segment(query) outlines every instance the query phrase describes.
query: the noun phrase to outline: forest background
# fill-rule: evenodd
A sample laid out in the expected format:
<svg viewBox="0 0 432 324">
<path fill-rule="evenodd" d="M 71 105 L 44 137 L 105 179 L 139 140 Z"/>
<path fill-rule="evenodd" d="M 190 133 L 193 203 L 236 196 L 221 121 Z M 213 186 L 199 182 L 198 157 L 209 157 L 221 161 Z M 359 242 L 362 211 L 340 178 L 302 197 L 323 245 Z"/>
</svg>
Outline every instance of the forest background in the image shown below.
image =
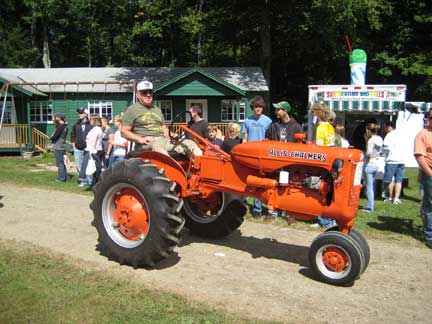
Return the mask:
<svg viewBox="0 0 432 324">
<path fill-rule="evenodd" d="M 349 84 L 348 48 L 344 36 L 349 36 L 353 48 L 362 48 L 368 53 L 368 60 L 366 80 L 368 84 L 408 84 L 407 99 L 413 101 L 432 101 L 432 1 L 400 0 L 321 0 L 305 1 L 239 0 L 221 1 L 199 0 L 193 1 L 176 0 L 4 0 L 0 10 L 0 67 L 97 67 L 164 66 L 174 67 L 203 66 L 261 66 L 271 91 L 272 100 L 286 99 L 303 111 L 307 101 L 307 84 Z"/>
</svg>

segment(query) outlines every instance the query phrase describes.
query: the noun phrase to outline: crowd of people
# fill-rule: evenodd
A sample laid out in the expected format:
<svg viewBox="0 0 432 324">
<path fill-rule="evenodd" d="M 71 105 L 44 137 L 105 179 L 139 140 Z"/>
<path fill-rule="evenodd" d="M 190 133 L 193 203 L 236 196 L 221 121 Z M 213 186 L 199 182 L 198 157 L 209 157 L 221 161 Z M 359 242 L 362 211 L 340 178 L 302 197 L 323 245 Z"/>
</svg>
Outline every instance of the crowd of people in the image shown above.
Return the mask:
<svg viewBox="0 0 432 324">
<path fill-rule="evenodd" d="M 119 161 L 125 159 L 128 145 L 128 141 L 120 135 L 122 118 L 119 114 L 113 118 L 116 131 L 110 125 L 110 120 L 108 116 L 89 116 L 89 111 L 84 108 L 77 109 L 78 117 L 78 121 L 71 127 L 71 142 L 75 164 L 78 176 L 78 187 L 90 187 L 96 183 L 102 170 L 113 166 Z M 66 162 L 68 160 L 67 155 L 66 148 L 68 129 L 66 125 L 64 113 L 55 113 L 54 118 L 55 128 L 54 132 L 50 138 L 53 144 L 58 171 L 57 182 L 66 182 L 71 178 L 67 171 Z"/>
<path fill-rule="evenodd" d="M 122 116 L 115 116 L 113 119 L 116 130 L 111 128 L 109 116 L 89 116 L 89 111 L 83 107 L 77 110 L 78 120 L 71 128 L 71 140 L 78 177 L 78 185 L 82 187 L 94 185 L 103 169 L 112 167 L 118 162 L 143 150 L 151 150 L 166 154 L 171 150 L 192 157 L 202 155 L 202 151 L 193 136 L 187 134 L 180 140 L 172 141 L 161 110 L 153 104 L 153 84 L 149 81 L 143 81 L 137 84 L 136 94 L 137 102 L 127 108 Z M 352 146 L 345 137 L 345 126 L 337 121 L 335 113 L 324 104 L 316 103 L 311 106 L 313 129 L 313 138 L 316 145 L 347 148 L 354 147 L 364 151 L 365 159 L 363 173 L 366 203 L 360 210 L 367 213 L 374 212 L 376 178 L 383 158 L 385 162 L 383 182 L 386 203 L 401 204 L 401 192 L 404 175 L 404 158 L 398 146 L 400 134 L 391 120 L 384 123 L 385 139 L 380 136 L 380 126 L 375 119 L 370 119 L 355 129 L 351 140 Z M 294 135 L 303 132 L 301 125 L 293 118 L 291 105 L 286 101 L 272 104 L 276 118 L 273 122 L 266 114 L 268 108 L 262 96 L 255 96 L 249 104 L 253 114 L 245 119 L 242 128 L 236 123 L 229 123 L 227 133 L 223 137 L 221 131 L 204 120 L 200 106 L 193 106 L 188 109 L 190 115 L 189 128 L 198 135 L 209 140 L 212 145 L 208 150 L 213 150 L 217 147 L 230 154 L 234 146 L 241 143 L 259 141 L 266 139 L 284 142 L 296 142 Z M 426 114 L 424 130 L 417 135 L 414 153 L 420 168 L 419 177 L 424 193 L 421 211 L 424 223 L 424 232 L 428 247 L 432 247 L 432 110 Z M 56 126 L 52 138 L 58 170 L 57 182 L 64 182 L 70 179 L 65 164 L 67 130 L 64 113 L 56 113 L 54 119 Z M 262 202 L 255 198 L 252 208 L 253 217 L 259 219 L 264 216 L 263 221 L 270 221 L 280 216 L 290 223 L 296 221 L 288 215 L 277 210 L 267 209 L 265 213 Z M 336 225 L 333 220 L 317 215 L 317 226 L 328 228 Z"/>
</svg>

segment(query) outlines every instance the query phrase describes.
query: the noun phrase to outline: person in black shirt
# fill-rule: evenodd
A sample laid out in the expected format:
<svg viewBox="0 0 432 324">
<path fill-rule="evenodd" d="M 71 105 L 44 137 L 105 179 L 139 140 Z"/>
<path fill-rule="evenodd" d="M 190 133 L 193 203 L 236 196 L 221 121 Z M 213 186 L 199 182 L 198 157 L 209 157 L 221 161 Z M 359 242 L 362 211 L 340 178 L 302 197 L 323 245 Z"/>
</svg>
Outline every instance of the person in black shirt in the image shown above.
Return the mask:
<svg viewBox="0 0 432 324">
<path fill-rule="evenodd" d="M 241 143 L 240 134 L 241 126 L 235 123 L 230 123 L 228 127 L 228 133 L 225 137 L 224 141 L 222 143 L 221 149 L 225 151 L 226 153 L 231 154 L 231 151 L 234 146 L 240 143 Z"/>
<path fill-rule="evenodd" d="M 68 131 L 65 122 L 65 117 L 63 113 L 56 113 L 54 117 L 55 126 L 55 130 L 50 138 L 53 144 L 53 148 L 55 153 L 56 160 L 56 164 L 58 168 L 58 176 L 56 179 L 57 182 L 66 182 L 68 178 L 66 167 L 64 161 L 65 152 L 66 148 L 66 138 Z"/>
<path fill-rule="evenodd" d="M 265 138 L 272 140 L 284 142 L 296 142 L 293 134 L 299 133 L 303 133 L 302 127 L 295 119 L 291 117 L 290 112 L 291 112 L 291 108 L 290 104 L 286 101 L 282 101 L 273 105 L 275 108 L 278 121 L 272 123 L 268 128 L 265 135 Z"/>
<path fill-rule="evenodd" d="M 198 106 L 192 106 L 189 110 L 191 117 L 191 119 L 188 124 L 188 127 L 193 131 L 199 135 L 204 138 L 208 138 L 208 125 L 207 121 L 202 118 L 202 111 L 200 107 Z M 193 136 L 187 132 L 186 137 L 188 139 L 193 139 Z"/>
<path fill-rule="evenodd" d="M 76 110 L 79 116 L 79 120 L 72 126 L 71 135 L 71 140 L 76 167 L 79 175 L 81 168 L 86 168 L 88 161 L 88 155 L 85 150 L 86 146 L 86 137 L 88 133 L 92 128 L 92 127 L 88 118 L 89 111 L 83 107 Z M 81 183 L 85 183 L 87 179 L 77 179 Z"/>
<path fill-rule="evenodd" d="M 296 142 L 294 135 L 297 133 L 303 133 L 301 126 L 295 119 L 290 116 L 291 108 L 290 104 L 286 101 L 282 101 L 272 105 L 275 107 L 276 113 L 278 120 L 274 122 L 267 128 L 265 136 L 268 139 L 276 141 L 287 142 Z M 284 212 L 282 212 L 280 216 L 286 220 L 289 225 L 295 222 L 295 218 L 291 217 Z"/>
</svg>

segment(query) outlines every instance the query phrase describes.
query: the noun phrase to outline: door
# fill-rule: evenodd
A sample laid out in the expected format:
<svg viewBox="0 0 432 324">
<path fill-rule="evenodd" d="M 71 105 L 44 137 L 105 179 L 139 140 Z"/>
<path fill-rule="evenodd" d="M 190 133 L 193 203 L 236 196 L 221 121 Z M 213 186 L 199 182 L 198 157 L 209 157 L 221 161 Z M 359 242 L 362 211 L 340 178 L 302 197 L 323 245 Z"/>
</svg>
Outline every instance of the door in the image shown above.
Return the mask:
<svg viewBox="0 0 432 324">
<path fill-rule="evenodd" d="M 0 118 L 1 127 L 0 140 L 0 144 L 8 146 L 10 145 L 13 146 L 17 143 L 15 138 L 16 133 L 14 128 L 8 126 L 16 123 L 15 112 L 12 101 L 7 101 L 4 107 L 4 114 L 3 111 L 3 100 L 0 105 Z M 1 120 L 2 113 L 3 115 L 3 120 Z"/>
<path fill-rule="evenodd" d="M 186 106 L 185 108 L 187 112 L 191 106 L 197 106 L 201 108 L 202 114 L 202 118 L 207 121 L 208 119 L 208 103 L 207 99 L 186 99 Z M 189 122 L 190 118 L 190 114 L 186 114 L 186 121 Z"/>
</svg>

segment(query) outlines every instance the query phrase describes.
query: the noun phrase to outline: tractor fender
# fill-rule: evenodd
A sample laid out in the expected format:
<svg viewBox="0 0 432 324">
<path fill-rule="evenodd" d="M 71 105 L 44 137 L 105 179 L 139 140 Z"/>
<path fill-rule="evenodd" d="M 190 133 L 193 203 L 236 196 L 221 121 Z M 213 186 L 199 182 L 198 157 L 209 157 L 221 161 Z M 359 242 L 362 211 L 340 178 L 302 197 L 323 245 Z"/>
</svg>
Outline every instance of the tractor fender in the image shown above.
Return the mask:
<svg viewBox="0 0 432 324">
<path fill-rule="evenodd" d="M 164 175 L 170 180 L 174 182 L 184 191 L 187 187 L 187 178 L 185 172 L 179 163 L 169 156 L 159 152 L 151 151 L 143 151 L 134 156 L 136 158 L 140 158 L 144 160 L 149 160 L 153 164 L 160 170 L 163 169 L 164 171 Z"/>
</svg>

